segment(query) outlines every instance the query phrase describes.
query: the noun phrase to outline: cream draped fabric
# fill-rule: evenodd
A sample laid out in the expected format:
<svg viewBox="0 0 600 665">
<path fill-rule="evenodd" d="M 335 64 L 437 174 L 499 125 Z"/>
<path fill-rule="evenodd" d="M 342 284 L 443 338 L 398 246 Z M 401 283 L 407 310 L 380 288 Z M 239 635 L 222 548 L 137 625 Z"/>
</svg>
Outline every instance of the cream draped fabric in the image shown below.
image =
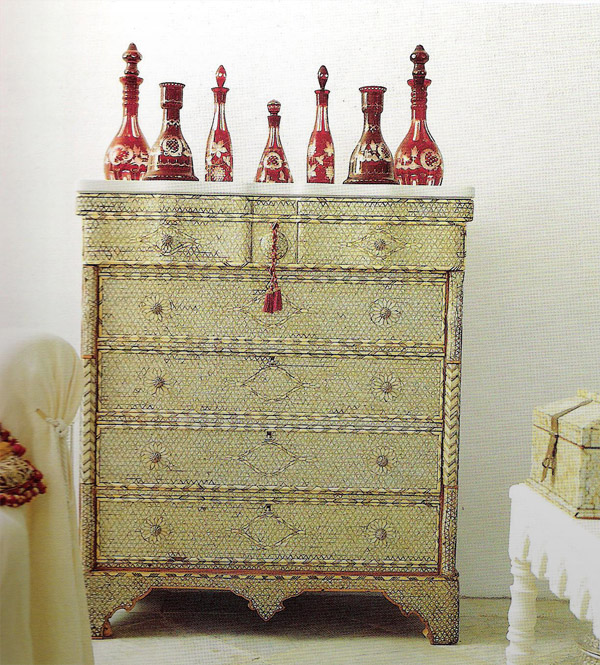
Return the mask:
<svg viewBox="0 0 600 665">
<path fill-rule="evenodd" d="M 27 449 L 26 457 L 43 473 L 47 491 L 20 508 L 0 507 L 0 665 L 91 665 L 93 661 L 91 637 L 79 549 L 75 499 L 71 469 L 71 460 L 66 433 L 78 410 L 83 390 L 83 373 L 81 361 L 73 348 L 61 338 L 46 335 L 28 336 L 18 332 L 0 334 L 0 421 Z"/>
</svg>

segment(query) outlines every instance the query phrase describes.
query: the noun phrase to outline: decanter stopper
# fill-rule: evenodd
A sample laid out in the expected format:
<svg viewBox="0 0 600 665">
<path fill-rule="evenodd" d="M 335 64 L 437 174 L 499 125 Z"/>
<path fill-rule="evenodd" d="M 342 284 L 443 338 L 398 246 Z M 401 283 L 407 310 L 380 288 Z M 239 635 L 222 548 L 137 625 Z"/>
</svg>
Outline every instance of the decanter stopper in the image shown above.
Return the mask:
<svg viewBox="0 0 600 665">
<path fill-rule="evenodd" d="M 318 79 L 319 85 L 321 90 L 325 90 L 325 86 L 328 80 L 329 76 L 327 68 L 323 64 L 318 71 Z"/>
<path fill-rule="evenodd" d="M 397 184 L 394 174 L 394 165 L 391 151 L 383 139 L 381 128 L 381 115 L 383 111 L 383 98 L 386 88 L 381 86 L 365 86 L 360 88 L 364 118 L 363 133 L 350 158 L 349 173 L 345 183 L 350 184 L 362 183 L 373 184 Z"/>
<path fill-rule="evenodd" d="M 147 169 L 148 157 L 148 144 L 142 133 L 138 123 L 139 87 L 143 80 L 139 75 L 137 65 L 142 58 L 135 44 L 131 43 L 122 57 L 126 64 L 124 75 L 119 79 L 123 86 L 123 119 L 120 129 L 105 153 L 104 165 L 105 179 L 110 180 L 138 180 L 142 178 Z"/>
<path fill-rule="evenodd" d="M 224 87 L 226 79 L 226 70 L 221 64 L 216 73 L 217 86 L 213 88 L 215 109 L 212 126 L 207 141 L 205 157 L 205 181 L 232 181 L 233 159 L 230 134 L 228 130 L 225 115 L 225 105 L 228 88 Z"/>
<path fill-rule="evenodd" d="M 315 125 L 309 141 L 307 155 L 307 183 L 334 183 L 334 148 L 328 122 L 328 102 L 329 90 L 324 89 L 329 77 L 327 69 L 323 64 L 318 71 L 318 81 L 321 89 L 315 91 L 317 103 Z"/>
<path fill-rule="evenodd" d="M 275 100 L 271 100 L 267 105 L 269 113 L 268 120 L 269 131 L 267 143 L 262 155 L 256 175 L 255 182 L 276 182 L 283 183 L 287 182 L 291 183 L 293 180 L 285 154 L 280 139 L 279 128 L 281 117 L 278 115 L 282 104 Z"/>
<path fill-rule="evenodd" d="M 395 173 L 402 184 L 419 185 L 441 185 L 443 177 L 443 161 L 442 156 L 435 142 L 428 129 L 426 116 L 427 102 L 427 88 L 431 82 L 426 76 L 425 64 L 429 61 L 429 56 L 422 46 L 418 45 L 410 57 L 413 64 L 413 77 L 406 82 L 411 88 L 411 124 L 408 132 L 395 154 Z"/>
<path fill-rule="evenodd" d="M 163 119 L 161 131 L 149 154 L 148 169 L 144 180 L 170 180 L 197 181 L 198 179 L 194 174 L 192 156 L 189 146 L 182 134 L 180 122 L 180 111 L 183 105 L 183 92 L 184 84 L 172 82 L 159 83 L 161 90 L 161 106 L 163 110 Z"/>
</svg>

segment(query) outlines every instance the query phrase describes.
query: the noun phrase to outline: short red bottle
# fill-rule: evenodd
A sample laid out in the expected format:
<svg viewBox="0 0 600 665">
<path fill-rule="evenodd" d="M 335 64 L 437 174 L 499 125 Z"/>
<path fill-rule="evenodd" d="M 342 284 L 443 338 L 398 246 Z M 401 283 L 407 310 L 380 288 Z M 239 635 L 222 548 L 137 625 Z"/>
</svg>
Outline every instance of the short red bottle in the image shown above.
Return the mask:
<svg viewBox="0 0 600 665">
<path fill-rule="evenodd" d="M 363 133 L 350 158 L 348 178 L 344 182 L 348 184 L 397 184 L 394 173 L 394 167 L 392 153 L 383 138 L 381 128 L 381 115 L 383 111 L 383 99 L 386 88 L 381 86 L 365 86 L 360 88 L 364 120 Z"/>
<path fill-rule="evenodd" d="M 413 72 L 413 78 L 406 81 L 411 88 L 411 126 L 406 136 L 398 148 L 395 155 L 395 172 L 401 184 L 414 185 L 441 185 L 443 177 L 443 161 L 442 156 L 435 142 L 428 129 L 426 116 L 427 102 L 427 88 L 432 81 L 426 78 L 425 63 L 429 60 L 429 56 L 422 46 L 418 45 L 409 58 L 414 63 Z"/>
<path fill-rule="evenodd" d="M 269 113 L 268 120 L 269 131 L 267 143 L 262 155 L 256 175 L 255 182 L 268 182 L 291 183 L 293 180 L 289 167 L 281 142 L 279 130 L 281 118 L 278 114 L 282 105 L 277 100 L 271 100 L 267 105 Z"/>
<path fill-rule="evenodd" d="M 307 156 L 307 183 L 334 183 L 334 147 L 328 121 L 328 102 L 329 90 L 324 89 L 328 78 L 328 70 L 323 64 L 318 71 L 318 78 L 320 89 L 315 91 L 317 104 L 315 125 L 309 141 Z"/>
<path fill-rule="evenodd" d="M 215 106 L 213 122 L 207 141 L 205 157 L 205 181 L 228 182 L 233 180 L 233 161 L 231 140 L 225 117 L 225 105 L 228 88 L 224 87 L 226 79 L 226 70 L 222 65 L 217 69 L 216 76 L 217 87 L 212 88 Z"/>
<path fill-rule="evenodd" d="M 138 123 L 139 87 L 143 80 L 139 75 L 137 64 L 142 58 L 135 44 L 131 43 L 122 57 L 127 64 L 124 75 L 119 79 L 123 86 L 123 119 L 120 129 L 105 153 L 104 165 L 105 179 L 110 180 L 138 180 L 142 178 L 147 169 L 148 157 L 148 144 L 142 133 Z"/>
<path fill-rule="evenodd" d="M 159 136 L 149 152 L 148 169 L 144 180 L 166 180 L 197 181 L 198 179 L 194 174 L 191 150 L 181 131 L 180 112 L 183 105 L 183 83 L 166 82 L 160 84 L 161 92 L 161 106 L 163 110 L 163 122 Z"/>
</svg>

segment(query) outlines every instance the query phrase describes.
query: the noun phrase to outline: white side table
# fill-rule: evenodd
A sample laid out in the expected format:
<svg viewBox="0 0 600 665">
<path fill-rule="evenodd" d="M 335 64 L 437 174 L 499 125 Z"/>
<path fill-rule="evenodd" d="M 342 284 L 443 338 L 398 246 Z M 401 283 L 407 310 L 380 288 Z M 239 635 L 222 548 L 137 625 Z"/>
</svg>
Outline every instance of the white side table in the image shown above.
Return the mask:
<svg viewBox="0 0 600 665">
<path fill-rule="evenodd" d="M 600 520 L 585 520 L 573 518 L 523 483 L 512 487 L 510 493 L 512 503 L 509 548 L 514 581 L 511 587 L 511 605 L 509 611 L 509 628 L 507 636 L 510 643 L 506 651 L 506 665 L 528 665 L 532 662 L 535 633 L 537 592 L 535 578 L 548 580 L 551 591 L 560 598 L 570 600 L 570 611 L 579 619 L 590 621 L 595 636 L 600 640 Z"/>
</svg>

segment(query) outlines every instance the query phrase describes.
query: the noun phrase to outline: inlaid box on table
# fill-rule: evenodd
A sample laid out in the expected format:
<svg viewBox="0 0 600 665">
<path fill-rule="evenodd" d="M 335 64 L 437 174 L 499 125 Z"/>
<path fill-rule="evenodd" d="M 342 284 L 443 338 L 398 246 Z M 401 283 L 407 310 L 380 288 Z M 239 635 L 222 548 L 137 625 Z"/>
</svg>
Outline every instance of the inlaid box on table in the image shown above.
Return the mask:
<svg viewBox="0 0 600 665">
<path fill-rule="evenodd" d="M 586 519 L 600 519 L 600 394 L 579 389 L 577 396 L 560 400 L 534 410 L 533 418 L 532 465 L 528 484 L 574 516 Z"/>
<path fill-rule="evenodd" d="M 97 638 L 110 633 L 109 618 L 118 607 L 128 607 L 153 588 L 224 589 L 245 597 L 265 620 L 282 608 L 282 600 L 305 591 L 379 591 L 404 611 L 419 614 L 433 643 L 454 643 L 458 638 L 458 578 L 455 565 L 462 293 L 466 223 L 473 217 L 471 189 L 364 186 L 248 186 L 241 192 L 218 184 L 84 183 L 77 202 L 84 227 L 84 315 L 83 354 L 87 370 L 82 476 L 82 536 L 92 628 Z M 283 311 L 274 314 L 262 313 L 273 220 L 280 221 L 279 258 Z"/>
</svg>

